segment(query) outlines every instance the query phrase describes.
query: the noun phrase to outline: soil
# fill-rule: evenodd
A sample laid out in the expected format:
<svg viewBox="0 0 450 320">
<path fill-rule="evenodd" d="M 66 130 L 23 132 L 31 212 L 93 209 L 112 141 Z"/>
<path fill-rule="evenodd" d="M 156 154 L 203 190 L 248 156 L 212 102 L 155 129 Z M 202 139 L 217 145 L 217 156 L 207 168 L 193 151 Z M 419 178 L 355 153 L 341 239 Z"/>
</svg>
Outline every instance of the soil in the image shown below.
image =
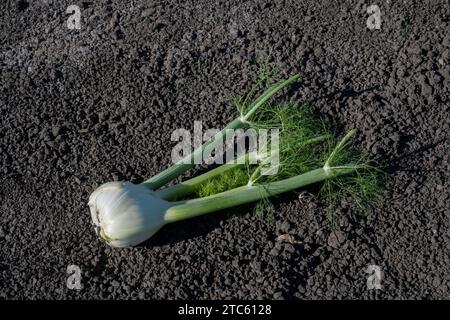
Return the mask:
<svg viewBox="0 0 450 320">
<path fill-rule="evenodd" d="M 450 195 L 450 163 L 449 112 L 450 50 L 449 3 L 445 0 L 404 1 L 378 1 L 382 21 L 380 30 L 367 28 L 369 0 L 311 2 L 306 0 L 196 1 L 98 1 L 6 0 L 0 2 L 0 113 L 0 299 L 123 299 L 223 299 L 450 299 Z M 102 183 L 114 180 L 126 180 L 138 183 L 168 166 L 173 143 L 169 135 L 177 128 L 193 129 L 193 121 L 202 120 L 210 128 L 221 128 L 236 115 L 229 102 L 229 95 L 245 93 L 252 85 L 257 50 L 271 51 L 271 60 L 279 63 L 281 76 L 300 72 L 301 80 L 283 94 L 284 98 L 307 104 L 336 127 L 338 134 L 356 127 L 360 147 L 384 165 L 389 174 L 382 202 L 370 215 L 359 215 L 337 207 L 335 228 L 330 227 L 325 210 L 311 189 L 288 194 L 275 200 L 275 223 L 271 224 L 252 214 L 251 206 L 165 226 L 156 236 L 137 248 L 112 249 L 98 239 L 93 229 L 87 205 L 88 195 Z M 81 11 L 81 30 L 68 30 L 66 8 L 77 3 Z M 72 290 L 67 287 L 69 265 L 80 267 L 82 290 Z M 374 279 L 376 265 L 381 270 L 380 289 L 371 289 L 367 282 Z"/>
</svg>

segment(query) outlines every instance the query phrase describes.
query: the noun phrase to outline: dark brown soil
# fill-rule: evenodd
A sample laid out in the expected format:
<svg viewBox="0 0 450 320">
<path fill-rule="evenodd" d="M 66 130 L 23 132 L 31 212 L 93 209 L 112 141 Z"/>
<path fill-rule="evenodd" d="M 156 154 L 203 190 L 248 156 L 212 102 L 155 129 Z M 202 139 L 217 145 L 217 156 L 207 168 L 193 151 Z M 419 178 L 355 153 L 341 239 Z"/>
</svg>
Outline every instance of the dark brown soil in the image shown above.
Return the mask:
<svg viewBox="0 0 450 320">
<path fill-rule="evenodd" d="M 81 7 L 82 30 L 68 30 L 66 9 L 73 1 L 31 0 L 0 1 L 0 298 L 87 298 L 204 299 L 208 298 L 329 299 L 449 299 L 450 295 L 450 194 L 450 161 L 449 114 L 450 48 L 449 3 L 445 0 L 404 1 L 379 1 L 383 21 L 379 31 L 366 28 L 368 1 L 253 0 L 249 1 L 75 1 Z M 375 208 L 371 219 L 340 209 L 336 229 L 330 229 L 324 210 L 311 191 L 290 194 L 277 200 L 274 226 L 252 215 L 250 208 L 241 208 L 236 216 L 227 211 L 167 226 L 141 247 L 119 250 L 109 248 L 94 234 L 87 206 L 88 195 L 101 183 L 113 180 L 140 182 L 170 165 L 171 133 L 175 128 L 192 128 L 194 120 L 202 120 L 210 127 L 220 128 L 233 118 L 235 110 L 227 103 L 232 93 L 244 93 L 252 84 L 256 50 L 272 51 L 272 60 L 280 63 L 283 76 L 299 71 L 302 80 L 283 96 L 309 105 L 342 132 L 351 128 L 359 129 L 358 144 L 387 167 L 389 177 L 381 206 Z M 69 290 L 66 286 L 68 265 L 81 267 L 83 290 Z M 368 265 L 378 265 L 383 272 L 380 291 L 367 289 Z"/>
</svg>

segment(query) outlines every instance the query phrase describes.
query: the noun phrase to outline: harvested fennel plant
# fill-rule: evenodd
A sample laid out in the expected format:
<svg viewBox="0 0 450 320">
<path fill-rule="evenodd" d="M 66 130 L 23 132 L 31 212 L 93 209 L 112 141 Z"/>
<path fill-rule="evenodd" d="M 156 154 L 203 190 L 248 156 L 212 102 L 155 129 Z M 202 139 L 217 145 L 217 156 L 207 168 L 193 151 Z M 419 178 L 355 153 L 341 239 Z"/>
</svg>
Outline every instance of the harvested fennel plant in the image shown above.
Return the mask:
<svg viewBox="0 0 450 320">
<path fill-rule="evenodd" d="M 317 119 L 305 108 L 291 103 L 269 104 L 270 98 L 298 79 L 298 74 L 269 87 L 265 92 L 251 103 L 247 103 L 248 98 L 234 100 L 240 115 L 207 142 L 177 163 L 141 184 L 133 184 L 126 182 L 113 182 L 104 184 L 92 193 L 89 203 L 92 219 L 101 236 L 110 246 L 121 247 L 134 246 L 148 239 L 166 224 L 260 200 L 312 184 L 323 183 L 321 194 L 325 194 L 332 202 L 343 190 L 353 195 L 357 207 L 362 207 L 377 189 L 377 169 L 362 158 L 348 151 L 349 140 L 355 135 L 355 130 L 351 130 L 340 139 L 334 137 L 321 120 Z M 271 152 L 257 154 L 256 162 L 251 152 L 241 154 L 238 161 L 227 162 L 205 173 L 172 186 L 161 188 L 166 184 L 194 166 L 194 159 L 224 142 L 227 130 L 240 128 L 267 129 L 278 129 L 276 145 L 273 137 L 269 138 L 272 148 Z M 273 158 L 274 150 L 278 158 L 278 164 L 272 172 L 267 173 L 267 165 Z"/>
</svg>

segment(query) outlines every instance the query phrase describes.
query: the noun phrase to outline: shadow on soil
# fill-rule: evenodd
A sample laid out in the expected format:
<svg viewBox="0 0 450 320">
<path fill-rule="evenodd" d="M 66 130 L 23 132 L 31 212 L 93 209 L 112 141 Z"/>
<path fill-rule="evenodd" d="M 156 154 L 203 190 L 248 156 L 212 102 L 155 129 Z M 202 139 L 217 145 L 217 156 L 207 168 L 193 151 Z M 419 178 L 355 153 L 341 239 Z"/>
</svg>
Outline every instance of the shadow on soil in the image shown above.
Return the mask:
<svg viewBox="0 0 450 320">
<path fill-rule="evenodd" d="M 416 157 L 434 149 L 435 148 L 446 141 L 450 141 L 450 136 L 439 140 L 434 143 L 425 145 L 413 151 L 405 153 L 398 157 L 392 160 L 390 165 L 387 165 L 386 168 L 387 173 L 391 174 L 397 171 L 424 172 L 429 172 L 434 170 L 425 170 L 409 169 L 400 165 L 404 161 Z"/>
</svg>

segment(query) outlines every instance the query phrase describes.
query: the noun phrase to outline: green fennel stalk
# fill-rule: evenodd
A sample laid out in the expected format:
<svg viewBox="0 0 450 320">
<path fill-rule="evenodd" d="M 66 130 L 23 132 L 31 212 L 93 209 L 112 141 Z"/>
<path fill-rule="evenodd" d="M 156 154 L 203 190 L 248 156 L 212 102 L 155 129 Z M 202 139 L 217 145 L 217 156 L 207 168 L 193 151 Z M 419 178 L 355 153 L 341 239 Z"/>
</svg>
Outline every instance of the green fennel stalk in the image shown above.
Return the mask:
<svg viewBox="0 0 450 320">
<path fill-rule="evenodd" d="M 239 105 L 240 115 L 211 140 L 186 157 L 193 159 L 194 154 L 202 152 L 206 146 L 222 143 L 225 136 L 225 129 L 246 127 L 255 129 L 270 128 L 279 128 L 281 132 L 279 152 L 282 156 L 279 173 L 267 176 L 261 174 L 261 169 L 270 158 L 266 158 L 251 167 L 248 163 L 249 153 L 230 163 L 223 164 L 198 176 L 168 187 L 154 191 L 162 199 L 170 201 L 170 206 L 166 214 L 166 221 L 172 222 L 256 201 L 322 181 L 332 180 L 342 176 L 356 173 L 361 177 L 373 168 L 368 163 L 349 156 L 345 151 L 350 139 L 354 136 L 356 130 L 351 130 L 337 143 L 322 121 L 313 116 L 306 108 L 290 104 L 266 105 L 267 101 L 280 90 L 298 79 L 298 74 L 270 87 L 249 106 Z M 155 189 L 192 167 L 191 164 L 176 164 L 143 183 L 149 187 Z M 345 161 L 334 165 L 340 157 Z M 241 164 L 241 158 L 246 159 L 245 164 Z M 193 195 L 195 199 L 185 199 Z M 226 182 L 237 178 L 230 183 Z M 251 173 L 247 174 L 250 168 Z"/>
<path fill-rule="evenodd" d="M 228 124 L 225 128 L 196 150 L 194 152 L 167 169 L 144 182 L 147 187 L 154 190 L 162 186 L 180 175 L 194 166 L 194 159 L 200 154 L 202 154 L 206 146 L 213 147 L 223 141 L 227 129 L 237 129 L 243 127 L 249 118 L 266 102 L 275 94 L 298 79 L 299 75 L 297 74 L 272 86 L 260 96 L 249 106 L 247 110 L 242 110 L 240 116 Z"/>
</svg>

